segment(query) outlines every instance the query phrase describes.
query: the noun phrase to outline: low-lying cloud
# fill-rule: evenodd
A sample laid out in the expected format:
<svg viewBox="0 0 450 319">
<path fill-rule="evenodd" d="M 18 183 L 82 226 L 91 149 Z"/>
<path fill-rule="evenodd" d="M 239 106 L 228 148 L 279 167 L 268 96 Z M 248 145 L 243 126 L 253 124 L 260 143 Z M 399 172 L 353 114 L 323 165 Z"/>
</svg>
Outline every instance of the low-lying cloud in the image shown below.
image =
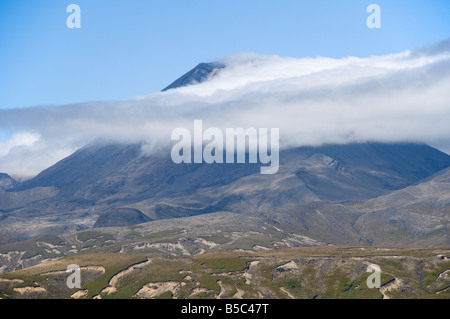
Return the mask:
<svg viewBox="0 0 450 319">
<path fill-rule="evenodd" d="M 5 172 L 18 176 L 32 176 L 86 144 L 97 139 L 128 143 L 144 142 L 145 152 L 155 152 L 162 146 L 173 145 L 170 138 L 172 130 L 178 127 L 192 128 L 194 119 L 203 120 L 204 127 L 215 127 L 223 129 L 230 127 L 280 128 L 280 147 L 373 141 L 392 142 L 422 142 L 441 147 L 445 151 L 450 152 L 450 40 L 432 47 L 383 56 L 376 56 L 364 58 L 350 57 L 335 59 L 320 57 L 300 59 L 252 54 L 242 54 L 222 59 L 226 67 L 208 82 L 122 101 L 95 102 L 54 107 L 36 107 L 21 109 L 0 110 L 0 130 L 8 132 L 11 136 L 8 140 L 0 141 L 0 172 Z"/>
</svg>

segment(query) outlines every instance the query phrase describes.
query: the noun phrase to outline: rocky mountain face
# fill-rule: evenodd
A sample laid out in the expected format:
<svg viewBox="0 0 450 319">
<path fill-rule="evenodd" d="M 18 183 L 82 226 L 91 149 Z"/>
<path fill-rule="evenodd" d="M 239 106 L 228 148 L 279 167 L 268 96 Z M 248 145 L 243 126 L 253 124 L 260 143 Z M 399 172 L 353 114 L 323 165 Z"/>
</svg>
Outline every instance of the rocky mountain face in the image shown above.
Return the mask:
<svg viewBox="0 0 450 319">
<path fill-rule="evenodd" d="M 9 189 L 12 188 L 18 184 L 14 179 L 7 174 L 3 173 L 0 173 L 0 191 L 4 191 Z"/>
<path fill-rule="evenodd" d="M 282 209 L 276 213 L 277 220 L 290 225 L 307 236 L 311 236 L 317 240 L 334 244 L 355 243 L 388 247 L 437 246 L 450 244 L 450 204 L 449 200 L 450 190 L 450 172 L 448 168 L 408 187 L 398 190 L 364 201 L 355 201 L 332 203 L 324 201 L 301 204 L 292 209 Z"/>
<path fill-rule="evenodd" d="M 217 63 L 201 63 L 194 68 L 172 83 L 162 90 L 163 92 L 174 88 L 182 87 L 199 83 L 206 81 L 215 76 L 219 71 L 225 67 L 223 64 Z"/>
<path fill-rule="evenodd" d="M 113 209 L 102 214 L 97 220 L 93 227 L 95 228 L 108 227 L 120 227 L 139 224 L 151 221 L 151 219 L 140 211 L 136 209 L 126 208 L 119 208 L 117 209 Z"/>
<path fill-rule="evenodd" d="M 2 215 L 0 242 L 5 243 L 39 236 L 61 234 L 96 227 L 130 225 L 152 220 L 169 219 L 176 224 L 178 218 L 221 212 L 229 212 L 297 226 L 292 231 L 327 243 L 369 243 L 382 240 L 371 233 L 375 224 L 380 229 L 393 223 L 389 214 L 370 214 L 370 207 L 364 201 L 402 189 L 433 175 L 450 166 L 450 156 L 426 145 L 416 144 L 390 144 L 369 143 L 359 144 L 325 146 L 313 148 L 307 147 L 281 151 L 279 172 L 273 175 L 260 175 L 258 164 L 174 164 L 168 151 L 146 156 L 141 153 L 140 145 L 88 145 L 44 171 L 34 178 L 0 194 L 0 211 Z M 397 227 L 406 226 L 409 235 L 418 231 L 425 234 L 432 231 L 445 221 L 430 215 L 416 215 L 403 210 L 396 212 L 398 216 Z M 125 225 L 119 212 L 130 212 L 135 216 Z M 367 235 L 362 235 L 355 225 L 368 228 Z M 383 209 L 393 210 L 393 205 L 386 205 Z M 422 194 L 423 203 L 429 203 Z"/>
</svg>

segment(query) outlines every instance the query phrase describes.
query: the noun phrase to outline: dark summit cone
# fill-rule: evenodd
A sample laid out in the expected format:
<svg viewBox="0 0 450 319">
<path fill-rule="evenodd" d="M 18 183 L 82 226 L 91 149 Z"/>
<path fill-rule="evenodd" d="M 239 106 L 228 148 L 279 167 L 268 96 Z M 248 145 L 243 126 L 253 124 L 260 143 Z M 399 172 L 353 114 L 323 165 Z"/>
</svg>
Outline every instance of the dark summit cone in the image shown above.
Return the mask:
<svg viewBox="0 0 450 319">
<path fill-rule="evenodd" d="M 191 70 L 176 80 L 168 86 L 162 90 L 163 92 L 172 89 L 186 86 L 201 83 L 206 81 L 217 74 L 219 71 L 225 67 L 225 65 L 215 62 L 213 63 L 201 63 Z"/>
</svg>

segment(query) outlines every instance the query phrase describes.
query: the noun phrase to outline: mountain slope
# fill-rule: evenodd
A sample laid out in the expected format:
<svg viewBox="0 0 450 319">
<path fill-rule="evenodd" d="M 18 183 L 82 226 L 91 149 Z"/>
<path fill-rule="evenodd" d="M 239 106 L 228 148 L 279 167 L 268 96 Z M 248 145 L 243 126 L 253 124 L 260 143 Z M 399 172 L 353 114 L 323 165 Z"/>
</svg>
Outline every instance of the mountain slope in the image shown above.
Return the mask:
<svg viewBox="0 0 450 319">
<path fill-rule="evenodd" d="M 419 183 L 400 190 L 395 191 L 386 195 L 369 200 L 367 203 L 374 207 L 411 207 L 419 206 L 423 207 L 427 206 L 433 209 L 446 208 L 450 213 L 450 168 L 447 168 L 427 178 Z"/>
<path fill-rule="evenodd" d="M 259 175 L 260 164 L 173 164 L 168 151 L 146 156 L 141 154 L 140 145 L 108 145 L 94 144 L 81 149 L 33 178 L 4 194 L 9 198 L 14 194 L 14 198 L 0 204 L 0 209 L 3 213 L 1 243 L 50 234 L 56 234 L 93 227 L 101 215 L 112 209 L 126 208 L 139 210 L 152 220 L 177 218 L 225 211 L 281 221 L 294 218 L 288 222 L 299 226 L 298 231 L 307 231 L 301 224 L 307 223 L 309 209 L 304 209 L 311 203 L 321 201 L 331 204 L 329 220 L 342 226 L 338 229 L 328 222 L 322 227 L 329 227 L 327 242 L 350 243 L 358 241 L 360 237 L 351 227 L 360 213 L 353 213 L 347 208 L 337 209 L 333 202 L 370 199 L 413 184 L 449 166 L 450 156 L 426 145 L 418 144 L 391 144 L 369 143 L 359 144 L 298 148 L 280 152 L 280 168 L 278 173 L 273 175 Z M 27 200 L 32 190 L 34 201 Z M 314 216 L 314 225 L 321 222 Z"/>
<path fill-rule="evenodd" d="M 274 218 L 299 230 L 305 235 L 321 241 L 340 244 L 349 243 L 355 243 L 388 247 L 408 247 L 450 245 L 450 168 L 447 168 L 413 185 L 366 201 L 341 203 L 319 202 L 307 203 L 279 211 Z"/>
<path fill-rule="evenodd" d="M 82 195 L 78 191 L 92 192 L 94 198 L 104 198 L 120 193 L 128 193 L 126 197 L 131 201 L 148 198 L 190 194 L 201 188 L 216 187 L 229 184 L 248 175 L 253 175 L 262 180 L 275 180 L 278 174 L 266 177 L 258 175 L 260 164 L 173 164 L 168 151 L 147 156 L 141 154 L 140 145 L 112 145 L 91 145 L 81 149 L 33 178 L 16 187 L 12 191 L 21 191 L 37 187 L 56 187 L 64 194 Z M 450 156 L 426 145 L 416 144 L 390 144 L 369 143 L 299 148 L 280 152 L 280 175 L 284 175 L 289 171 L 320 199 L 329 200 L 365 199 L 377 196 L 389 191 L 406 187 L 450 166 Z M 87 198 L 90 194 L 83 194 L 82 198 Z M 157 189 L 151 187 L 159 185 Z"/>
<path fill-rule="evenodd" d="M 392 241 L 408 243 L 408 245 L 425 243 L 436 246 L 450 243 L 450 169 L 448 168 L 416 184 L 367 201 L 363 204 L 355 208 L 364 213 L 355 223 L 359 229 L 374 241 L 378 238 L 383 238 L 385 242 Z"/>
<path fill-rule="evenodd" d="M 370 168 L 375 177 L 380 175 L 373 161 L 361 162 L 362 154 L 350 154 L 349 150 L 380 151 L 380 144 L 375 147 L 348 145 L 341 149 L 346 151 L 341 154 L 336 147 L 312 148 L 291 150 L 284 154 L 279 173 L 271 176 L 260 175 L 258 169 L 252 174 L 235 171 L 234 179 L 217 184 L 212 180 L 204 181 L 210 176 L 202 165 L 178 177 L 191 182 L 179 193 L 172 187 L 151 197 L 145 192 L 127 198 L 124 193 L 133 182 L 131 167 L 136 164 L 127 164 L 123 169 L 129 172 L 129 180 L 125 179 L 124 186 L 113 196 L 95 199 L 101 192 L 102 182 L 86 185 L 82 179 L 69 182 L 68 176 L 76 176 L 67 163 L 59 163 L 58 170 L 47 170 L 37 181 L 49 181 L 51 174 L 62 174 L 62 190 L 67 182 L 73 190 L 79 189 L 71 196 L 58 197 L 61 192 L 54 186 L 36 187 L 18 192 L 0 192 L 2 196 L 16 196 L 8 202 L 9 208 L 0 214 L 0 272 L 36 265 L 49 258 L 56 258 L 83 251 L 102 251 L 172 257 L 202 254 L 209 251 L 259 251 L 292 247 L 334 245 L 371 245 L 381 247 L 410 247 L 445 246 L 450 244 L 450 168 L 446 168 L 408 187 L 366 200 L 334 202 L 321 200 L 295 173 L 299 167 L 325 177 L 330 169 L 351 173 L 353 177 L 361 173 L 356 169 Z M 442 159 L 433 149 L 422 145 L 389 145 L 384 148 L 391 155 L 396 147 L 429 151 L 436 156 L 435 160 Z M 395 181 L 400 182 L 400 176 L 412 176 L 414 164 L 407 169 L 399 171 Z M 161 172 L 169 181 L 174 177 L 169 169 Z M 322 153 L 341 158 L 338 165 Z M 162 163 L 154 159 L 140 156 L 139 160 Z M 328 184 L 336 176 L 328 173 Z M 358 163 L 349 160 L 355 156 L 359 159 Z M 82 193 L 90 200 L 79 199 Z M 13 205 L 25 206 L 14 210 Z M 363 182 L 354 188 L 364 187 Z M 222 170 L 219 164 L 214 170 Z M 380 165 L 380 157 L 375 162 Z M 24 203 L 21 198 L 30 200 Z M 424 159 L 430 155 L 425 152 Z"/>
<path fill-rule="evenodd" d="M 11 177 L 7 174 L 3 173 L 0 173 L 0 191 L 8 190 L 8 189 L 12 188 L 17 185 L 17 182 Z"/>
<path fill-rule="evenodd" d="M 223 64 L 217 63 L 201 63 L 179 78 L 162 90 L 162 92 L 172 89 L 182 87 L 199 83 L 206 81 L 217 74 L 220 70 L 225 67 Z"/>
</svg>

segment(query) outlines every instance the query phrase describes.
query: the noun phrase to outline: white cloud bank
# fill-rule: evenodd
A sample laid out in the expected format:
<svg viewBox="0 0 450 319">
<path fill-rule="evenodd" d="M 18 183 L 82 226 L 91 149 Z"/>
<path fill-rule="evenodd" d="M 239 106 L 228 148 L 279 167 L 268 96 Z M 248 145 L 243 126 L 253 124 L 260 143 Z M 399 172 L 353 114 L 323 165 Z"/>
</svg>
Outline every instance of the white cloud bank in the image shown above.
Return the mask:
<svg viewBox="0 0 450 319">
<path fill-rule="evenodd" d="M 22 109 L 0 110 L 0 130 L 13 132 L 11 139 L 0 142 L 0 171 L 20 176 L 32 176 L 94 139 L 103 139 L 124 142 L 145 142 L 147 151 L 151 152 L 161 145 L 172 145 L 170 138 L 172 130 L 178 127 L 192 128 L 194 119 L 202 119 L 205 127 L 280 128 L 281 147 L 372 141 L 395 142 L 409 141 L 423 142 L 438 146 L 445 151 L 450 152 L 450 40 L 429 48 L 388 55 L 363 58 L 350 57 L 339 59 L 321 57 L 300 59 L 252 54 L 241 54 L 220 60 L 228 66 L 208 82 L 124 101 L 86 103 L 56 107 L 38 107 Z"/>
</svg>

